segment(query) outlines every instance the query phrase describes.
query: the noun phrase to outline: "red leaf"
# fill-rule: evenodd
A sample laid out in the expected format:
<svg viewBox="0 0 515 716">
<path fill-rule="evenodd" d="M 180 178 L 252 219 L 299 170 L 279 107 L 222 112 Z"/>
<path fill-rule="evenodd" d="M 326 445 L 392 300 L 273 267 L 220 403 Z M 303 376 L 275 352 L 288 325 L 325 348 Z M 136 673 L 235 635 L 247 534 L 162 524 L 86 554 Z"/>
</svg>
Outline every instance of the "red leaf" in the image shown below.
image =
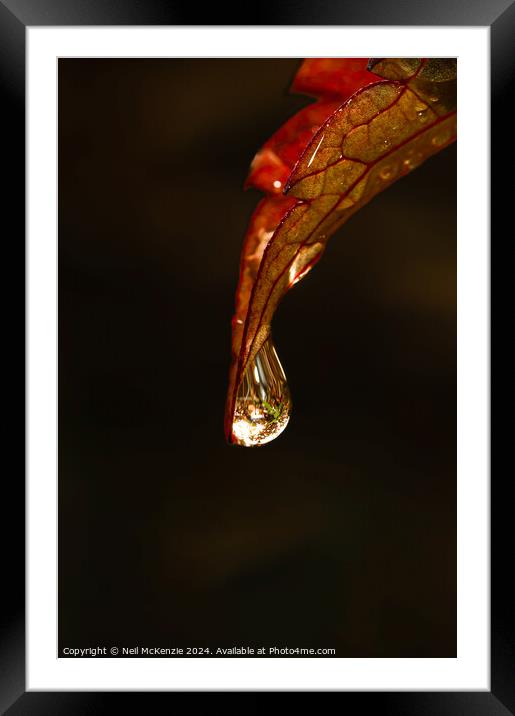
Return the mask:
<svg viewBox="0 0 515 716">
<path fill-rule="evenodd" d="M 319 100 L 298 113 L 284 124 L 255 156 L 246 185 L 263 189 L 269 196 L 260 202 L 252 217 L 243 248 L 233 327 L 232 356 L 225 422 L 227 440 L 246 445 L 261 445 L 280 434 L 288 422 L 291 404 L 285 377 L 270 339 L 270 323 L 282 296 L 310 270 L 322 254 L 329 236 L 375 195 L 455 139 L 456 133 L 456 60 L 407 58 L 376 60 L 350 59 L 305 59 L 293 83 L 293 89 L 315 95 Z"/>
</svg>

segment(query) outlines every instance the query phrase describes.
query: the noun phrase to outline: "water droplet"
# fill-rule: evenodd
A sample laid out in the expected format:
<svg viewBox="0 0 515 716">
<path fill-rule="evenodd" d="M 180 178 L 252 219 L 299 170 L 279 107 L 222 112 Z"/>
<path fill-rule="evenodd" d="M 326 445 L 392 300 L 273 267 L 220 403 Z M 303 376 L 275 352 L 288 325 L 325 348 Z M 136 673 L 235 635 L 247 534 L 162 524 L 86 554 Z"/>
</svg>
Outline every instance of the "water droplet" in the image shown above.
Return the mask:
<svg viewBox="0 0 515 716">
<path fill-rule="evenodd" d="M 380 178 L 384 180 L 386 180 L 392 177 L 394 172 L 393 171 L 391 167 L 387 166 L 382 168 L 379 174 Z"/>
<path fill-rule="evenodd" d="M 423 160 L 423 154 L 420 152 L 412 152 L 403 162 L 403 167 L 405 171 L 410 171 L 414 169 L 420 165 Z"/>
<path fill-rule="evenodd" d="M 237 393 L 232 431 L 233 443 L 249 447 L 262 445 L 275 439 L 285 428 L 289 420 L 292 406 L 290 394 L 285 375 L 271 338 L 268 338 L 253 360 L 247 367 Z"/>
<path fill-rule="evenodd" d="M 419 121 L 424 122 L 428 119 L 429 115 L 427 111 L 427 106 L 426 108 L 417 112 L 417 116 L 418 114 Z"/>
<path fill-rule="evenodd" d="M 433 137 L 431 141 L 434 146 L 438 146 L 438 147 L 443 145 L 449 140 L 450 136 L 448 133 L 441 133 L 443 134 L 438 134 Z"/>
</svg>

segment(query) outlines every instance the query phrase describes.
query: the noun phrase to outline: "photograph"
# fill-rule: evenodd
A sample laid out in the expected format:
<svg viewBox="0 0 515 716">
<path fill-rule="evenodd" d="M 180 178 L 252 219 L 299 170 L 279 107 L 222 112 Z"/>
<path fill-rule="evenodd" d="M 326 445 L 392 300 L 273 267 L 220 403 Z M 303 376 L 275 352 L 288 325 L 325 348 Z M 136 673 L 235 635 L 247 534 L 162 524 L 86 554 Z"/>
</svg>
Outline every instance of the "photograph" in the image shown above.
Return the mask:
<svg viewBox="0 0 515 716">
<path fill-rule="evenodd" d="M 92 656 L 445 657 L 456 657 L 456 114 L 457 58 L 163 59 L 60 58 L 58 72 L 58 657 Z"/>
</svg>

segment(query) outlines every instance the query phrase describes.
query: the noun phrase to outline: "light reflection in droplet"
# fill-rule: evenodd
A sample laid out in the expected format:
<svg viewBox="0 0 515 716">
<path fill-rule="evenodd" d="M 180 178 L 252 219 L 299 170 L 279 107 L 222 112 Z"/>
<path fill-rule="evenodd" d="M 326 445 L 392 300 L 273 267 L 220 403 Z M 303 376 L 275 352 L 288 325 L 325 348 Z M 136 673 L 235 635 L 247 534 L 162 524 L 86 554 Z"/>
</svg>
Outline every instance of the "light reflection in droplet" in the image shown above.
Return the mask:
<svg viewBox="0 0 515 716">
<path fill-rule="evenodd" d="M 263 445 L 275 439 L 285 428 L 289 420 L 291 411 L 291 398 L 285 375 L 270 337 L 257 354 L 253 362 L 247 368 L 237 393 L 232 430 L 232 441 L 239 445 L 250 447 Z"/>
</svg>

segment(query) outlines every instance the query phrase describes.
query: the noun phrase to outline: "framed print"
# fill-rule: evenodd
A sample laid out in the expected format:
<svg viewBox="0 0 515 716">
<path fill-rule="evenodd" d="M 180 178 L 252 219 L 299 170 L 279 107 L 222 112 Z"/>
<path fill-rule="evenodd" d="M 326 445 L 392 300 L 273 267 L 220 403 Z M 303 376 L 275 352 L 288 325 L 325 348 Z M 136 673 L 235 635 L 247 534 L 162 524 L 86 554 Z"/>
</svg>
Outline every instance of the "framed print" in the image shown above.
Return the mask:
<svg viewBox="0 0 515 716">
<path fill-rule="evenodd" d="M 345 705 L 360 707 L 362 700 L 390 713 L 515 713 L 513 630 L 506 566 L 512 548 L 507 479 L 490 471 L 490 230 L 509 204 L 500 164 L 511 136 L 505 104 L 510 93 L 515 11 L 509 2 L 486 8 L 414 5 L 404 11 L 379 3 L 373 18 L 323 5 L 289 12 L 269 6 L 266 17 L 210 18 L 191 26 L 189 14 L 157 3 L 93 4 L 12 3 L 0 4 L 2 82 L 8 126 L 8 206 L 16 217 L 14 246 L 26 247 L 26 481 L 11 479 L 8 569 L 11 576 L 2 635 L 2 707 L 8 714 L 109 712 L 120 699 L 175 699 L 176 692 L 337 692 Z M 286 298 L 269 324 L 283 294 L 314 268 L 307 279 Z M 241 188 L 253 157 L 247 193 Z"/>
</svg>

